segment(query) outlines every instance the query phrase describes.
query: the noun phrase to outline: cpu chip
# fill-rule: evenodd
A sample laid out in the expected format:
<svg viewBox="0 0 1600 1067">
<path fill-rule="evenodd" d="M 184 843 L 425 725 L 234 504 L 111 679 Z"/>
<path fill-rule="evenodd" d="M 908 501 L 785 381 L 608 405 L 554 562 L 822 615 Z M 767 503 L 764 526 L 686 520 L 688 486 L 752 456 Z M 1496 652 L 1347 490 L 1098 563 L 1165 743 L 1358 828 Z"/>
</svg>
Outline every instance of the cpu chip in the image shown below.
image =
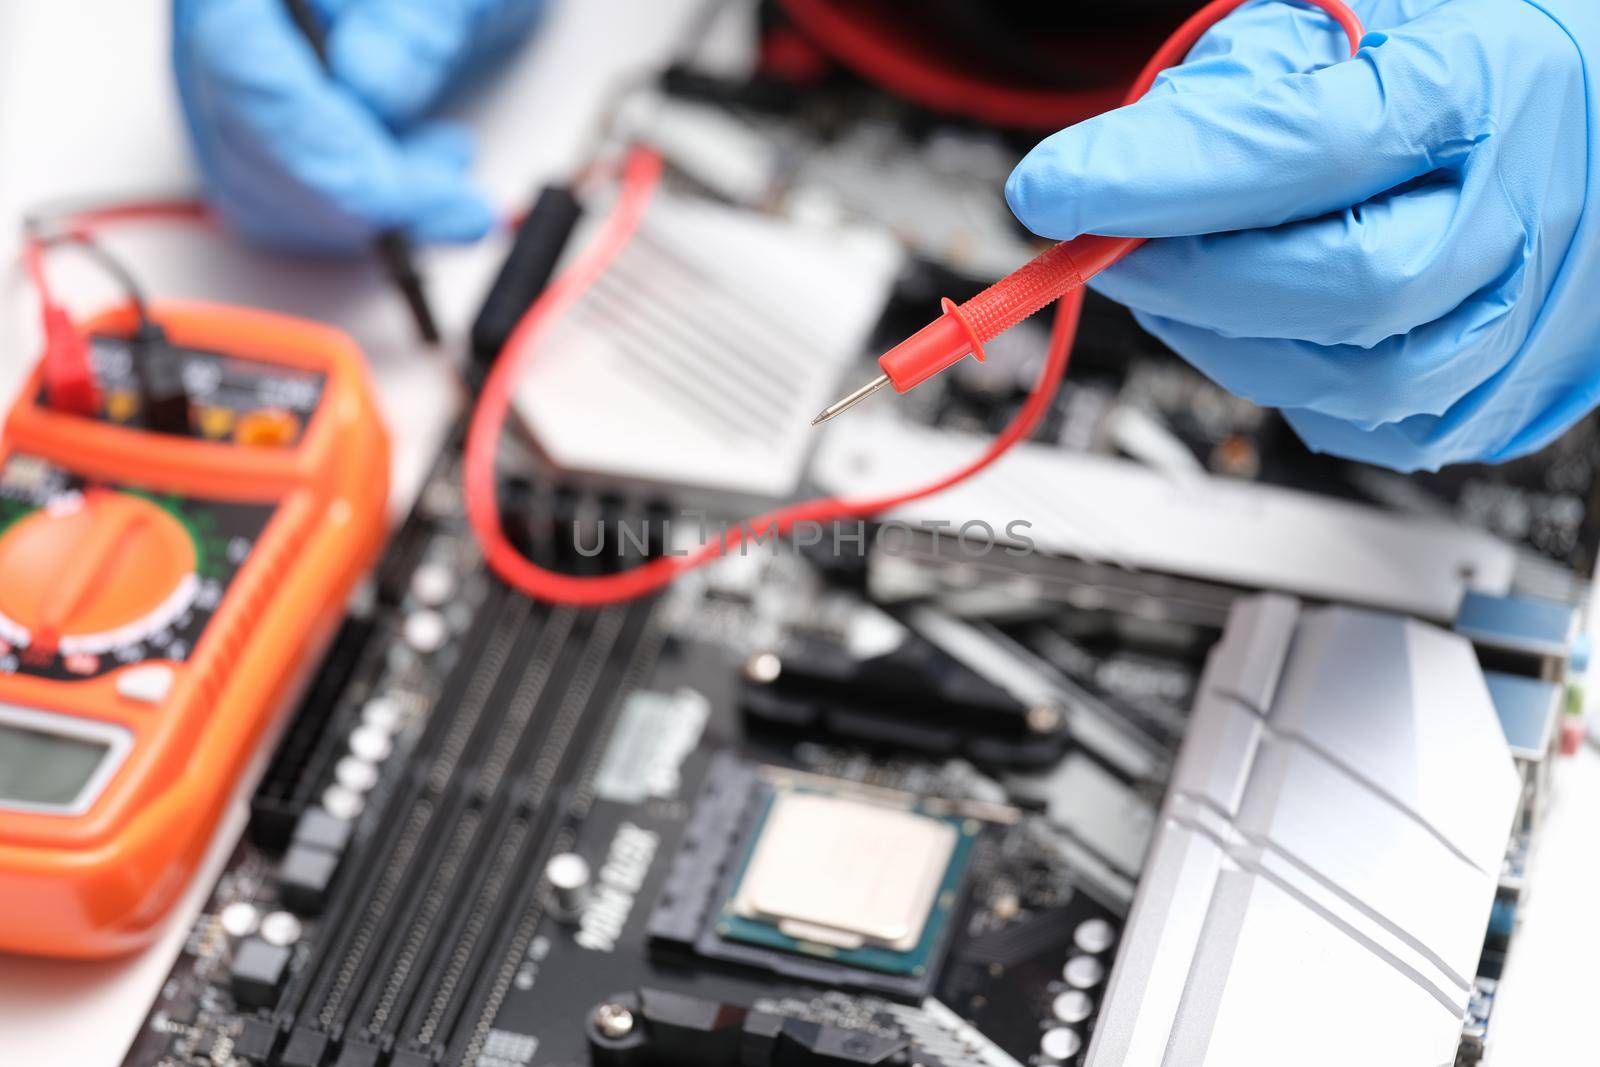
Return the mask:
<svg viewBox="0 0 1600 1067">
<path fill-rule="evenodd" d="M 939 933 L 955 904 L 955 893 L 976 828 L 962 819 L 830 793 L 782 790 L 772 794 L 732 896 L 725 905 L 719 931 L 726 938 L 814 955 L 890 973 L 922 974 L 938 943 Z"/>
</svg>

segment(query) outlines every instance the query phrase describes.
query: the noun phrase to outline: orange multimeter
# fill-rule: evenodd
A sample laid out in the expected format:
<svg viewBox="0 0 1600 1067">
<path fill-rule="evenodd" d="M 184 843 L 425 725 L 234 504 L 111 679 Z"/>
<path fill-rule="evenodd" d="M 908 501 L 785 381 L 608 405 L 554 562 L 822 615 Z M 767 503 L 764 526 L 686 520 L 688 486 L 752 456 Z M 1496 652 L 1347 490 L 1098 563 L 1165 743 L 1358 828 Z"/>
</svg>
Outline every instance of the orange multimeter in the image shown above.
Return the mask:
<svg viewBox="0 0 1600 1067">
<path fill-rule="evenodd" d="M 352 588 L 377 555 L 384 533 L 389 450 L 360 353 L 346 335 L 319 325 L 262 312 L 176 303 L 154 309 L 183 386 L 189 424 L 170 433 L 146 429 L 141 417 L 136 319 L 131 311 L 104 315 L 89 325 L 101 399 L 97 418 L 58 412 L 44 406 L 38 370 L 24 388 L 0 436 L 0 951 L 79 957 L 109 956 L 142 947 L 194 873 L 228 804 L 237 795 L 315 654 L 341 617 Z"/>
</svg>

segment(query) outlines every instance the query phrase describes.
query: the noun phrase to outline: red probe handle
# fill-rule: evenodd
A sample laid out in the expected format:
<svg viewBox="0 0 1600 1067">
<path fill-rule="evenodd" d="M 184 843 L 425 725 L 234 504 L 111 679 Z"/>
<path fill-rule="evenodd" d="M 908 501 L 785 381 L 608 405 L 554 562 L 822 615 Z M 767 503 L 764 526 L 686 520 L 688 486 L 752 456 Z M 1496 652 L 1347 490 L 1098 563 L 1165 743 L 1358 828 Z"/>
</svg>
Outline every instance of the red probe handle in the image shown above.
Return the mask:
<svg viewBox="0 0 1600 1067">
<path fill-rule="evenodd" d="M 982 344 L 1024 320 L 1067 293 L 1079 288 L 1089 279 L 1142 243 L 1140 239 L 1085 235 L 1070 241 L 1060 242 L 959 306 L 945 300 L 945 313 L 879 358 L 879 365 L 898 393 L 906 392 L 971 354 L 981 362 L 985 359 Z"/>
<path fill-rule="evenodd" d="M 958 307 L 946 299 L 944 314 L 879 358 L 879 366 L 897 392 L 904 393 L 970 355 L 984 361 L 983 343 L 1004 332 L 1058 299 L 1082 287 L 1092 277 L 1140 246 L 1145 239 L 1085 235 L 1058 243 Z M 1150 60 L 1130 90 L 1125 104 L 1134 103 L 1146 94 L 1162 71 L 1182 61 L 1204 33 L 1247 0 L 1214 0 L 1188 19 Z M 1342 0 L 1303 0 L 1308 5 L 1324 10 L 1348 35 L 1352 55 L 1358 52 L 1363 31 L 1359 18 Z"/>
</svg>

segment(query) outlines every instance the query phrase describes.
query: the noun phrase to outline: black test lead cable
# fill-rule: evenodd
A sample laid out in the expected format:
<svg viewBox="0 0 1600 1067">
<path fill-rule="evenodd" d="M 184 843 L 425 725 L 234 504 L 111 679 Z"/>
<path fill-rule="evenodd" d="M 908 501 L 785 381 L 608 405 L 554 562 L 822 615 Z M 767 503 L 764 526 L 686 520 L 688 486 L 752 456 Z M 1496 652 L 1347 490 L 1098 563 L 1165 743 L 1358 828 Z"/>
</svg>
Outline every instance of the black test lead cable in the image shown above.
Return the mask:
<svg viewBox="0 0 1600 1067">
<path fill-rule="evenodd" d="M 404 297 L 422 339 L 430 345 L 440 342 L 440 333 L 425 291 L 422 277 L 416 266 L 410 240 L 398 229 L 381 232 L 373 243 L 374 254 Z M 290 17 L 307 41 L 324 69 L 329 69 L 324 30 L 309 0 L 285 0 Z"/>
<path fill-rule="evenodd" d="M 52 231 L 34 217 L 24 221 L 26 261 L 40 300 L 45 341 L 46 393 L 52 407 L 95 418 L 100 410 L 99 388 L 90 352 L 90 340 L 72 321 L 53 293 L 43 266 L 44 254 L 63 245 L 79 249 L 121 287 L 138 320 L 128 340 L 133 357 L 132 370 L 140 397 L 140 424 L 148 429 L 181 436 L 190 433 L 189 398 L 183 376 L 183 360 L 172 348 L 161 325 L 153 318 L 145 291 L 125 264 L 103 246 L 87 230 L 68 228 Z"/>
</svg>

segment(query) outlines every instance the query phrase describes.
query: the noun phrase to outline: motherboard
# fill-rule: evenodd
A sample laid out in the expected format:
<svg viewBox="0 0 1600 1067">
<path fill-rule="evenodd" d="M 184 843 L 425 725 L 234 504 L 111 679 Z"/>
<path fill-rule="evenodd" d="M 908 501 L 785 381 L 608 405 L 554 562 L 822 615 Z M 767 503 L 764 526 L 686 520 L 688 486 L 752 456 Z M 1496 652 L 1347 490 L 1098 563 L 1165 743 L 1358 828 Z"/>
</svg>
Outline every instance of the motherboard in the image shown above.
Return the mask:
<svg viewBox="0 0 1600 1067">
<path fill-rule="evenodd" d="M 731 554 L 649 599 L 589 609 L 539 604 L 503 586 L 481 559 L 461 495 L 461 436 L 448 443 L 365 596 L 353 605 L 254 791 L 249 824 L 125 1061 L 126 1067 L 1004 1067 L 1480 1062 L 1568 700 L 1566 672 L 1583 578 L 1592 566 L 1600 437 L 1590 419 L 1539 457 L 1404 479 L 1308 453 L 1278 416 L 1229 396 L 1143 333 L 1124 311 L 1091 296 L 1068 384 L 1017 459 L 1017 496 L 1039 497 L 1063 454 L 1128 485 L 1153 477 L 1151 497 L 1239 509 L 1221 528 L 1226 560 L 1252 554 L 1243 536 L 1275 537 L 1283 507 L 1328 544 L 1373 545 L 1363 558 L 1213 573 L 1195 555 L 1126 557 L 1137 537 L 1184 545 L 1197 521 L 1156 517 L 1109 538 L 1015 554 L 996 538 L 976 560 L 947 535 L 916 530 L 897 547 L 858 529 L 822 548 L 789 540 Z M 529 398 L 500 493 L 507 534 L 536 562 L 581 575 L 626 568 L 675 545 L 684 501 L 857 488 L 776 424 L 815 410 L 793 392 L 833 390 L 946 297 L 965 298 L 1030 254 L 998 196 L 1017 138 L 940 122 L 847 81 L 806 89 L 674 68 L 638 129 L 668 161 L 676 207 L 647 221 L 644 239 L 558 335 L 584 358 L 539 371 L 571 386 Z M 895 425 L 923 444 L 994 433 L 1012 417 L 1037 378 L 1046 326 L 1029 322 L 900 405 Z M 525 291 L 492 294 L 473 336 L 481 372 L 550 271 L 582 211 L 573 192 L 555 188 L 529 214 L 507 267 Z M 793 360 L 794 390 L 765 381 L 770 462 L 723 402 L 713 418 L 647 400 L 716 378 L 749 350 Z M 728 298 L 768 261 L 806 265 L 812 291 L 877 279 L 883 296 L 821 324 L 784 321 L 785 303 Z M 619 389 L 577 387 L 611 361 L 653 390 L 623 406 Z M 673 308 L 672 343 L 640 344 L 638 324 Z M 712 465 L 681 444 L 699 433 L 731 460 Z M 642 420 L 673 408 L 682 432 L 656 434 Z M 859 230 L 794 236 L 820 219 Z"/>
<path fill-rule="evenodd" d="M 1168 924 L 1130 918 L 1185 898 L 1150 889 L 1174 836 L 1226 810 L 1182 785 L 1222 772 L 1232 750 L 1214 694 L 1258 692 L 1283 738 L 1390 700 L 1381 654 L 1362 649 L 1377 689 L 1310 711 L 1284 704 L 1307 697 L 1272 657 L 1308 657 L 1331 626 L 1333 644 L 1308 670 L 1336 673 L 1372 627 L 1421 626 L 1409 639 L 1375 638 L 1388 650 L 1448 642 L 1447 680 L 1479 669 L 1464 638 L 1390 615 L 1306 616 L 1224 587 L 1171 586 L 1165 614 L 1155 586 L 1087 608 L 1043 600 L 1000 620 L 967 620 L 924 604 L 880 605 L 865 591 L 871 559 L 818 564 L 797 551 L 731 556 L 654 599 L 590 610 L 543 605 L 508 590 L 484 568 L 462 510 L 458 452 L 447 448 L 364 597 L 337 636 L 252 797 L 250 823 L 126 1060 L 127 1067 L 577 1067 L 627 1065 L 1019 1067 L 1083 1063 L 1106 1003 L 1124 939 L 1149 940 Z M 1476 1063 L 1522 886 L 1520 868 L 1537 822 L 1556 712 L 1548 657 L 1495 633 L 1492 610 L 1477 635 L 1477 656 L 1514 695 L 1474 722 L 1471 691 L 1452 689 L 1435 702 L 1417 682 L 1416 732 L 1448 720 L 1449 804 L 1420 803 L 1401 824 L 1427 827 L 1482 875 L 1423 871 L 1469 918 L 1444 928 L 1401 908 L 1376 935 L 1438 964 L 1431 1028 Z M 533 478 L 511 487 L 508 519 L 529 552 L 577 571 L 633 563 L 558 551 L 558 526 L 618 523 L 626 503 Z M 1396 754 L 1327 756 L 1356 810 L 1377 795 L 1354 763 Z M 1408 978 L 1364 976 L 1346 997 L 1417 995 Z M 1335 865 L 1295 890 L 1307 909 L 1349 873 Z M 1385 909 L 1385 891 L 1359 885 L 1327 905 Z M 1523 729 L 1514 774 L 1499 729 Z M 1366 944 L 1359 920 L 1332 927 Z"/>
<path fill-rule="evenodd" d="M 485 572 L 462 516 L 455 462 L 445 459 L 387 555 L 370 601 L 346 622 L 256 791 L 249 827 L 127 1061 L 128 1065 L 477 1065 L 895 1063 L 973 1067 L 1074 1059 L 1089 1035 L 1170 759 L 1175 725 L 1215 630 L 1188 625 L 1075 635 L 1084 685 L 1077 706 L 1023 702 L 918 631 L 796 556 L 734 558 L 660 599 L 593 610 L 543 606 L 507 590 Z M 1084 717 L 1100 718 L 1105 743 L 1079 740 Z M 547 506 L 559 489 L 529 488 Z"/>
</svg>

